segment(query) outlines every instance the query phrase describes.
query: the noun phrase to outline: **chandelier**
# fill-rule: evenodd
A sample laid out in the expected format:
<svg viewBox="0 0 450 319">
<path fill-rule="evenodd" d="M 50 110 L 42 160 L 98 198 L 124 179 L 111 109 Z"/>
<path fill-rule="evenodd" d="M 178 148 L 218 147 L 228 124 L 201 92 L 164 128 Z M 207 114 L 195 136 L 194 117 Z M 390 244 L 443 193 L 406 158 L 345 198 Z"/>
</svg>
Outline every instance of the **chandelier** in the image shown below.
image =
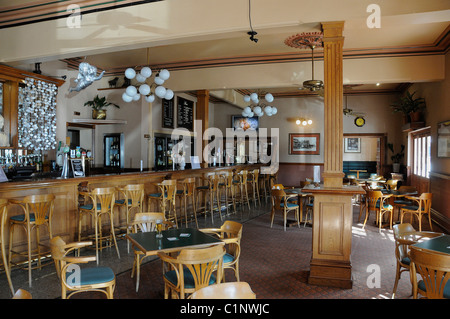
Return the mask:
<svg viewBox="0 0 450 319">
<path fill-rule="evenodd" d="M 321 90 L 324 86 L 322 80 L 314 80 L 314 49 L 317 47 L 323 47 L 323 34 L 320 32 L 308 32 L 310 33 L 305 33 L 294 35 L 290 37 L 285 40 L 285 44 L 291 47 L 296 48 L 302 49 L 306 48 L 310 48 L 312 52 L 312 80 L 307 80 L 303 82 L 303 89 L 307 89 L 312 92 Z"/>
<path fill-rule="evenodd" d="M 243 97 L 245 103 L 251 102 L 249 106 L 245 107 L 242 113 L 242 116 L 247 117 L 251 117 L 255 116 L 262 117 L 265 113 L 269 116 L 275 115 L 277 112 L 277 108 L 273 106 L 268 105 L 259 101 L 264 99 L 268 103 L 272 103 L 274 99 L 273 95 L 270 93 L 266 93 L 254 92 Z"/>
<path fill-rule="evenodd" d="M 155 96 L 169 100 L 173 98 L 174 92 L 170 89 L 166 89 L 163 85 L 165 81 L 169 79 L 170 73 L 167 69 L 161 69 L 158 73 L 157 71 L 152 81 L 152 71 L 150 67 L 146 66 L 141 69 L 138 74 L 134 68 L 127 68 L 125 71 L 125 77 L 130 80 L 135 79 L 139 83 L 136 85 L 129 85 L 126 90 L 122 95 L 123 101 L 128 102 L 140 100 L 141 95 L 144 96 L 145 100 L 151 103 L 155 100 Z"/>
</svg>

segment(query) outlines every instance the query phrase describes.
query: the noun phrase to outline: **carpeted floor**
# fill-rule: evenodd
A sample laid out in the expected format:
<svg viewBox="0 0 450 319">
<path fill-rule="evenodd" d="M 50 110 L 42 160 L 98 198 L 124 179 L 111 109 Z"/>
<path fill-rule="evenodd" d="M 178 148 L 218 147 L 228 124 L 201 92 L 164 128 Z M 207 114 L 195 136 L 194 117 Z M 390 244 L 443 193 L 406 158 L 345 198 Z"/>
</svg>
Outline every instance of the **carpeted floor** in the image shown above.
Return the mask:
<svg viewBox="0 0 450 319">
<path fill-rule="evenodd" d="M 241 243 L 240 272 L 241 281 L 248 282 L 258 299 L 387 299 L 391 297 L 395 274 L 394 244 L 392 230 L 384 229 L 380 234 L 371 217 L 365 230 L 361 230 L 363 224 L 357 222 L 359 207 L 354 206 L 354 219 L 352 235 L 352 267 L 353 289 L 342 289 L 311 285 L 307 283 L 311 255 L 312 231 L 310 226 L 290 227 L 284 232 L 281 216 L 276 216 L 273 228 L 270 228 L 270 205 L 266 204 L 259 208 L 245 209 L 226 217 L 243 223 L 243 235 Z M 116 274 L 117 285 L 114 295 L 115 299 L 163 299 L 162 263 L 156 258 L 145 263 L 142 267 L 139 292 L 135 292 L 135 280 L 129 276 L 133 260 L 133 253 L 127 254 L 126 240 L 119 240 L 119 247 L 122 258 L 118 259 L 114 249 L 103 251 L 100 258 L 100 265 L 111 266 Z M 22 288 L 30 291 L 35 299 L 49 299 L 60 298 L 60 288 L 53 264 L 39 271 L 33 270 L 33 288 L 28 287 L 27 272 L 19 269 L 12 270 L 12 278 L 15 289 Z M 401 299 L 411 299 L 411 289 L 408 274 L 406 272 L 400 280 L 396 298 Z M 0 276 L 0 298 L 7 299 L 11 297 L 4 274 Z M 82 299 L 96 299 L 105 298 L 100 293 L 85 293 L 75 297 Z M 200 218 L 201 227 L 209 227 L 213 225 L 209 219 Z M 230 270 L 226 270 L 226 281 L 235 281 L 234 273 Z M 372 280 L 374 269 L 380 271 L 379 282 Z M 220 218 L 216 214 L 214 226 L 221 226 Z"/>
</svg>

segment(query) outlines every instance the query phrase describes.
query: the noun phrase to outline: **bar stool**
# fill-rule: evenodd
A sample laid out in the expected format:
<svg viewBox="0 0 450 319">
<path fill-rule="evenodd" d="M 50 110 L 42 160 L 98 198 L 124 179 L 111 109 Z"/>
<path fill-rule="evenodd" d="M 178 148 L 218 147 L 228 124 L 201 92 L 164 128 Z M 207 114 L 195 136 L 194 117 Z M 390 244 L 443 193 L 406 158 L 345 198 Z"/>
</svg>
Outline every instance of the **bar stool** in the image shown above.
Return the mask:
<svg viewBox="0 0 450 319">
<path fill-rule="evenodd" d="M 89 197 L 92 202 L 91 204 L 85 204 L 78 207 L 79 216 L 78 235 L 78 240 L 82 241 L 81 233 L 83 217 L 90 214 L 94 221 L 96 258 L 97 264 L 99 263 L 98 251 L 104 248 L 102 243 L 104 239 L 110 239 L 111 244 L 107 246 L 112 246 L 112 242 L 114 243 L 118 257 L 120 259 L 120 254 L 118 248 L 114 228 L 114 217 L 115 193 L 116 191 L 114 187 L 109 187 L 105 188 L 95 188 L 90 192 L 79 192 L 82 194 Z M 110 223 L 110 234 L 103 237 L 101 216 L 106 214 L 109 215 Z"/>
<path fill-rule="evenodd" d="M 190 198 L 191 200 L 193 211 L 192 209 L 195 220 L 196 226 L 198 229 L 198 224 L 196 210 L 196 196 L 195 198 L 196 183 L 195 178 L 187 178 L 179 182 L 182 186 L 182 190 L 177 190 L 176 196 L 184 198 L 183 199 L 184 207 L 185 219 L 186 228 L 188 226 L 187 209 L 187 199 Z"/>
<path fill-rule="evenodd" d="M 256 208 L 256 201 L 258 201 L 260 207 L 260 204 L 261 206 L 259 191 L 259 169 L 254 169 L 253 171 L 249 172 L 247 180 L 248 184 L 251 186 L 252 190 L 252 195 L 255 206 Z"/>
<path fill-rule="evenodd" d="M 248 194 L 247 182 L 248 172 L 247 170 L 241 170 L 240 172 L 234 175 L 234 177 L 237 177 L 237 181 L 235 178 L 234 181 L 235 185 L 239 188 L 240 192 L 239 197 L 239 201 L 241 202 L 241 206 L 243 205 L 244 197 L 247 202 L 249 210 L 250 208 L 250 204 Z"/>
<path fill-rule="evenodd" d="M 115 188 L 119 191 L 119 193 L 123 194 L 124 199 L 119 199 L 115 200 L 115 205 L 119 207 L 126 207 L 126 217 L 125 226 L 122 225 L 118 227 L 120 229 L 125 229 L 127 234 L 129 234 L 130 230 L 131 221 L 130 214 L 134 209 L 135 213 L 142 213 L 143 211 L 142 207 L 144 199 L 144 184 L 131 184 L 123 187 L 119 187 Z M 128 246 L 128 253 L 129 251 L 129 244 Z"/>
<path fill-rule="evenodd" d="M 236 206 L 234 194 L 235 192 L 235 185 L 233 182 L 233 173 L 230 171 L 226 171 L 220 174 L 223 180 L 223 182 L 219 183 L 219 189 L 223 188 L 225 192 L 225 204 L 228 215 L 229 210 L 230 198 L 234 209 L 234 213 L 236 213 Z"/>
<path fill-rule="evenodd" d="M 5 244 L 5 237 L 4 239 L 5 231 L 5 226 L 7 222 L 7 217 L 8 211 L 7 213 L 8 200 L 6 199 L 0 199 L 0 227 L 1 245 L 2 259 L 9 286 L 12 294 L 14 297 L 15 292 L 13 286 L 10 275 L 10 270 L 8 261 L 6 257 L 6 251 L 4 246 Z"/>
<path fill-rule="evenodd" d="M 12 248 L 13 237 L 16 226 L 21 226 L 25 230 L 27 237 L 27 246 L 28 244 L 27 254 L 28 266 L 24 268 L 28 268 L 29 286 L 32 287 L 32 280 L 31 271 L 33 268 L 31 264 L 33 259 L 37 258 L 37 266 L 33 269 L 42 268 L 41 257 L 50 253 L 50 248 L 41 244 L 39 230 L 41 226 L 45 226 L 49 234 L 49 239 L 52 239 L 52 217 L 53 213 L 55 196 L 52 194 L 45 194 L 43 195 L 30 195 L 25 197 L 21 200 L 8 200 L 12 204 L 16 204 L 22 207 L 24 214 L 14 216 L 10 217 L 9 263 L 9 269 L 11 269 L 11 265 L 13 254 L 19 255 L 23 255 L 23 253 L 13 251 Z M 35 229 L 36 235 L 36 249 L 32 251 L 31 233 L 33 229 Z M 49 249 L 46 251 L 41 251 L 41 246 Z"/>
<path fill-rule="evenodd" d="M 150 209 L 151 201 L 154 200 L 158 201 L 160 208 L 161 212 L 165 214 L 167 220 L 175 220 L 176 227 L 178 228 L 177 216 L 176 211 L 176 204 L 177 180 L 165 180 L 160 183 L 154 184 L 158 187 L 159 193 L 152 193 L 148 195 L 148 206 Z M 166 215 L 166 208 L 168 208 L 168 215 Z M 171 212 L 173 212 L 173 216 L 171 216 Z"/>
<path fill-rule="evenodd" d="M 211 213 L 211 218 L 213 223 L 214 207 L 214 198 L 215 196 L 219 214 L 222 221 L 223 219 L 221 212 L 221 208 L 219 200 L 219 189 L 218 185 L 220 181 L 220 177 L 214 173 L 210 173 L 205 176 L 207 177 L 202 177 L 202 180 L 206 181 L 206 185 L 196 187 L 197 193 L 197 202 L 198 200 L 198 195 L 204 194 L 204 200 L 205 218 L 206 220 L 207 208 L 206 203 L 209 196 L 209 201 Z"/>
</svg>

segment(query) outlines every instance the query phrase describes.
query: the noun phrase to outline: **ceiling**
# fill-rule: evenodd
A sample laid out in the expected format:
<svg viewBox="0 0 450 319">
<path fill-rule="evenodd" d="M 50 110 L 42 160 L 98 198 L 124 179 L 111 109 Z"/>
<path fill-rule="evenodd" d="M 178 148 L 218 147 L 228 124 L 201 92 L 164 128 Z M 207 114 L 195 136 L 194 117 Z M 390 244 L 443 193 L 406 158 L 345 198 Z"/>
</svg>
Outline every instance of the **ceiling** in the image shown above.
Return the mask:
<svg viewBox="0 0 450 319">
<path fill-rule="evenodd" d="M 172 70 L 196 69 L 225 66 L 234 66 L 263 63 L 280 63 L 292 61 L 311 61 L 311 51 L 292 48 L 283 43 L 287 37 L 304 32 L 316 32 L 321 30 L 321 23 L 308 21 L 284 26 L 280 23 L 271 25 L 259 23 L 258 2 L 254 2 L 247 18 L 254 12 L 253 28 L 257 33 L 258 43 L 251 42 L 246 32 L 250 30 L 231 30 L 219 33 L 215 32 L 199 37 L 172 39 L 169 44 L 156 45 L 152 44 L 129 50 L 120 47 L 111 47 L 108 53 L 84 55 L 73 53 L 71 57 L 63 59 L 73 68 L 77 68 L 78 63 L 84 59 L 101 70 L 105 70 L 107 75 L 122 74 L 125 68 L 148 65 L 156 67 L 165 67 Z M 382 16 L 380 28 L 368 28 L 366 20 L 370 13 L 360 11 L 368 6 L 340 5 L 335 2 L 325 1 L 335 6 L 321 12 L 311 14 L 311 21 L 316 14 L 318 19 L 330 19 L 345 20 L 344 31 L 344 59 L 361 58 L 375 58 L 381 56 L 397 56 L 431 54 L 444 54 L 449 48 L 450 38 L 449 34 L 450 0 L 406 1 L 399 0 L 387 2 L 381 0 Z M 345 87 L 345 93 L 398 91 L 405 88 L 406 83 L 382 83 L 378 86 L 374 83 L 351 83 Z M 103 32 L 114 28 L 118 34 L 123 29 L 135 28 L 139 32 L 139 25 L 127 20 L 129 17 L 120 12 L 104 11 L 110 16 L 115 15 L 116 26 L 107 25 L 99 31 Z M 289 87 L 264 88 L 275 95 L 292 96 L 309 93 L 304 90 L 299 90 L 299 86 L 293 85 Z M 320 48 L 315 51 L 316 60 L 322 60 L 322 53 Z M 20 61 L 11 61 L 10 65 L 22 63 Z M 21 0 L 20 5 L 31 1 Z M 6 1 L 0 0 L 0 6 Z M 101 22 L 101 13 L 97 19 Z M 244 91 L 248 88 L 236 88 Z M 351 3 L 356 1 L 339 1 Z M 319 74 L 315 78 L 322 78 Z"/>
</svg>

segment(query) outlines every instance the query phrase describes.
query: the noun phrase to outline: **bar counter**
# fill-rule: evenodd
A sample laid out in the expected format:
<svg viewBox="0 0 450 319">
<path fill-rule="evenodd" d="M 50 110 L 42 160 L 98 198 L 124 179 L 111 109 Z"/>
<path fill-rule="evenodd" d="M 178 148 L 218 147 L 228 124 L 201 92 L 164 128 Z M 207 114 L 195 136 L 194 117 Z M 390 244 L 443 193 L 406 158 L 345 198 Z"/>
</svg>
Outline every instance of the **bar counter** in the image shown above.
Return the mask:
<svg viewBox="0 0 450 319">
<path fill-rule="evenodd" d="M 176 170 L 131 172 L 92 175 L 84 177 L 72 178 L 53 177 L 45 178 L 33 178 L 25 180 L 5 182 L 0 184 L 0 198 L 19 200 L 28 195 L 43 194 L 53 194 L 56 196 L 54 207 L 52 231 L 54 236 L 60 236 L 67 242 L 77 241 L 78 231 L 78 216 L 77 212 L 78 204 L 78 188 L 80 183 L 87 182 L 90 190 L 97 187 L 119 187 L 131 184 L 145 184 L 145 195 L 158 192 L 157 188 L 155 184 L 160 182 L 165 179 L 171 179 L 182 180 L 189 177 L 193 177 L 197 178 L 197 186 L 202 185 L 201 177 L 209 172 L 251 170 L 260 168 L 263 164 L 239 164 L 241 165 L 221 166 L 196 169 Z M 14 233 L 13 246 L 25 251 L 27 243 L 25 232 L 16 231 Z M 20 214 L 24 214 L 20 206 L 10 204 L 8 207 L 8 218 Z M 7 226 L 4 234 L 6 248 L 9 244 L 9 231 Z M 115 223 L 119 222 L 118 209 L 115 207 Z M 144 211 L 148 211 L 147 202 L 147 196 L 145 196 L 144 205 Z M 42 236 L 43 241 L 49 238 L 46 231 Z M 124 216 L 124 211 L 119 215 Z"/>
</svg>

